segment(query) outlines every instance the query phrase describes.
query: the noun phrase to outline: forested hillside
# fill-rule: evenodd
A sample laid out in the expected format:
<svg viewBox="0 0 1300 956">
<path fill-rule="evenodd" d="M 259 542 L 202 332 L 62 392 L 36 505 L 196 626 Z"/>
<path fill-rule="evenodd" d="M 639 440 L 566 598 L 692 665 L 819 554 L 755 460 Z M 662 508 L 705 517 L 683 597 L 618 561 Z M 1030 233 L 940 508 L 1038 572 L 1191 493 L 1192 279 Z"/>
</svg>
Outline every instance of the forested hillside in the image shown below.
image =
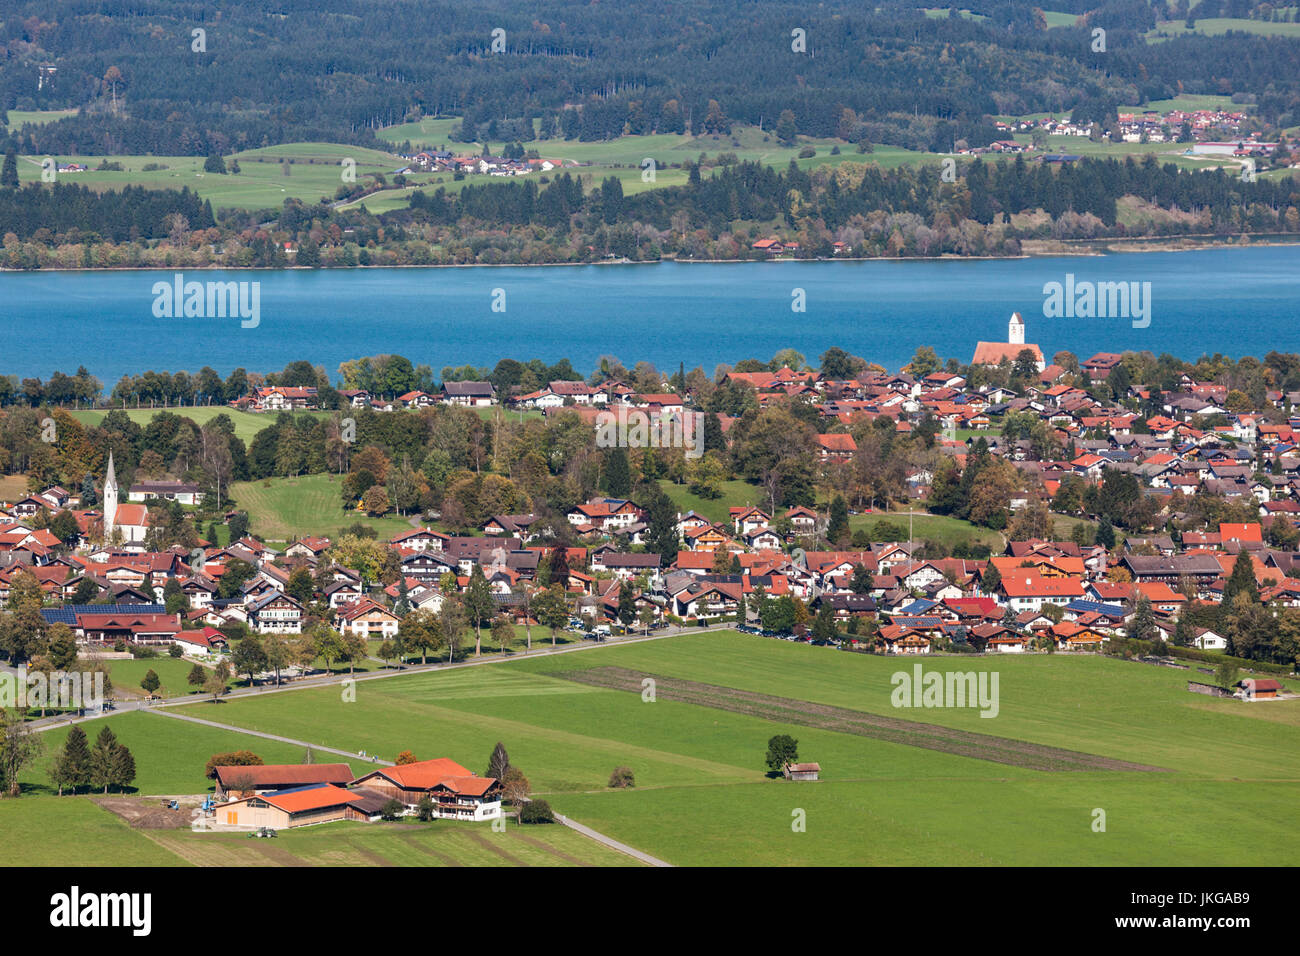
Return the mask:
<svg viewBox="0 0 1300 956">
<path fill-rule="evenodd" d="M 79 115 L 15 129 L 19 153 L 207 155 L 284 142 L 318 140 L 373 145 L 375 129 L 416 116 L 464 116 L 460 138 L 528 141 L 539 135 L 599 140 L 631 132 L 727 131 L 736 121 L 770 128 L 789 109 L 799 133 L 937 150 L 960 138 L 979 146 L 996 137 L 988 116 L 1052 110 L 1105 115 L 1117 106 L 1185 94 L 1248 95 L 1267 124 L 1294 125 L 1300 97 L 1300 42 L 1266 35 L 1181 36 L 1150 44 L 1144 36 L 1158 21 L 1188 17 L 1186 0 L 1058 0 L 1052 13 L 1079 18 L 1050 28 L 1041 8 L 1018 0 L 983 0 L 968 15 L 931 16 L 911 3 L 888 0 L 869 10 L 854 0 L 827 0 L 814 6 L 789 0 L 697 0 L 646 4 L 553 0 L 540 8 L 493 0 L 469 5 L 413 0 L 281 0 L 276 4 L 114 0 L 60 3 L 10 2 L 0 23 L 0 109 L 78 109 Z M 1277 17 L 1281 8 L 1240 0 L 1200 0 L 1195 16 Z M 1096 48 L 1094 29 L 1105 29 L 1104 51 Z"/>
</svg>

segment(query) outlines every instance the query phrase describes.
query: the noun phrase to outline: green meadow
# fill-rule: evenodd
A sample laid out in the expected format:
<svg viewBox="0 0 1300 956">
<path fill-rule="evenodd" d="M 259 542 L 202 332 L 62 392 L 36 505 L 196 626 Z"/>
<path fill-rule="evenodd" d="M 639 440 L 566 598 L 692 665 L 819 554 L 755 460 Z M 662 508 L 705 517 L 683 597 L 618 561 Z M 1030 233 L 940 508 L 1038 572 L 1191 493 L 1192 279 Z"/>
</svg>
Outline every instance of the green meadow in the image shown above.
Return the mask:
<svg viewBox="0 0 1300 956">
<path fill-rule="evenodd" d="M 145 428 L 158 414 L 165 412 L 187 418 L 202 426 L 218 416 L 225 415 L 230 418 L 234 426 L 235 435 L 248 446 L 259 431 L 274 424 L 277 416 L 273 413 L 255 413 L 242 411 L 222 405 L 205 406 L 174 406 L 167 408 L 130 408 L 125 410 L 128 418 Z M 71 411 L 72 416 L 84 425 L 99 426 L 108 410 L 83 409 Z M 293 412 L 294 417 L 304 415 L 327 416 L 333 413 L 325 412 Z"/>
<path fill-rule="evenodd" d="M 245 727 L 388 756 L 409 748 L 419 757 L 449 756 L 476 769 L 499 739 L 541 797 L 598 830 L 671 862 L 769 865 L 883 863 L 1202 865 L 1238 863 L 1240 846 L 1283 843 L 1300 787 L 1297 703 L 1249 704 L 1192 695 L 1184 687 L 1192 672 L 1090 656 L 932 658 L 921 663 L 926 670 L 994 671 L 999 675 L 1000 712 L 989 720 L 973 709 L 894 709 L 890 676 L 917 664 L 723 632 L 360 683 L 355 702 L 344 702 L 335 687 L 183 707 L 182 711 Z M 585 685 L 555 675 L 607 665 L 939 725 L 1143 764 L 1161 771 L 1047 772 L 670 700 L 643 701 L 641 695 Z M 785 731 L 798 738 L 800 758 L 821 763 L 821 782 L 796 784 L 767 778 L 762 758 L 768 737 Z M 608 774 L 620 764 L 634 769 L 637 787 L 629 792 L 607 789 Z M 1093 831 L 1098 809 L 1105 812 L 1105 832 Z M 804 832 L 791 829 L 802 815 Z"/>
<path fill-rule="evenodd" d="M 45 733 L 45 754 L 22 775 L 24 793 L 20 798 L 0 800 L 0 829 L 6 834 L 5 866 L 172 866 L 176 865 L 273 866 L 513 866 L 634 866 L 637 862 L 562 826 L 521 827 L 514 823 L 497 833 L 489 825 L 442 821 L 426 824 L 372 824 L 340 823 L 281 831 L 275 841 L 249 840 L 245 833 L 195 833 L 187 829 L 137 829 L 95 802 L 98 794 L 55 795 L 45 775 L 52 753 L 63 744 L 66 728 Z M 268 763 L 297 763 L 303 759 L 303 748 L 150 714 L 129 713 L 105 721 L 121 741 L 131 749 L 138 769 L 134 795 L 145 808 L 159 806 L 158 796 L 196 796 L 211 792 L 212 785 L 202 771 L 212 754 L 248 748 Z M 318 751 L 316 762 L 345 762 L 359 775 L 374 765 Z M 93 742 L 103 722 L 89 720 L 82 727 Z"/>
<path fill-rule="evenodd" d="M 277 478 L 231 484 L 230 493 L 240 509 L 248 512 L 251 531 L 269 541 L 284 542 L 311 535 L 337 536 L 339 529 L 359 522 L 375 528 L 380 538 L 386 540 L 394 534 L 411 529 L 410 519 L 392 514 L 379 518 L 372 518 L 359 511 L 344 511 L 340 494 L 340 477 L 332 474 L 317 474 L 290 478 Z"/>
</svg>

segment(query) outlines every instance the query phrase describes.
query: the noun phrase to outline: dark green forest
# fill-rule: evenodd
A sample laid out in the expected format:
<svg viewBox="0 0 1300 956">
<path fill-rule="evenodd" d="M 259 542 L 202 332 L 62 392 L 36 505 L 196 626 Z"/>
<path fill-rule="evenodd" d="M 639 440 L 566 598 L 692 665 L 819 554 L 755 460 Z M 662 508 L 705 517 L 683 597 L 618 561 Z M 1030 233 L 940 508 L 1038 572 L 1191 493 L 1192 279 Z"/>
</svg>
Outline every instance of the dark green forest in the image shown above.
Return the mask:
<svg viewBox="0 0 1300 956">
<path fill-rule="evenodd" d="M 499 0 L 463 5 L 423 0 L 291 0 L 215 4 L 177 0 L 73 0 L 57 4 L 22 0 L 7 3 L 0 25 L 0 110 L 78 108 L 78 116 L 10 131 L 19 153 L 208 155 L 291 141 L 323 140 L 375 146 L 374 130 L 416 115 L 465 117 L 461 137 L 527 141 L 537 120 L 542 134 L 592 140 L 653 131 L 727 132 L 736 121 L 772 128 L 783 110 L 792 110 L 799 133 L 821 137 L 840 134 L 845 108 L 859 118 L 847 137 L 920 149 L 946 149 L 958 137 L 980 146 L 994 137 L 989 115 L 1075 110 L 1104 115 L 1117 106 L 1189 93 L 1249 96 L 1262 122 L 1284 126 L 1300 122 L 1300 42 L 1234 33 L 1223 37 L 1187 36 L 1149 45 L 1141 35 L 1160 19 L 1186 18 L 1186 0 L 1057 0 L 1050 8 L 1083 17 L 1076 26 L 1047 29 L 1039 8 L 1019 0 L 982 0 L 970 8 L 983 18 L 929 17 L 912 3 L 885 1 L 869 9 L 855 0 L 828 0 L 814 5 L 783 0 L 698 0 L 641 4 L 554 0 L 540 7 Z M 1196 16 L 1257 16 L 1266 5 L 1246 0 L 1201 0 Z M 1106 30 L 1105 52 L 1093 50 L 1093 29 Z M 792 50 L 795 29 L 804 31 L 805 53 Z M 502 52 L 492 52 L 493 30 L 501 31 Z M 205 31 L 201 51 L 193 50 L 195 29 Z"/>
</svg>

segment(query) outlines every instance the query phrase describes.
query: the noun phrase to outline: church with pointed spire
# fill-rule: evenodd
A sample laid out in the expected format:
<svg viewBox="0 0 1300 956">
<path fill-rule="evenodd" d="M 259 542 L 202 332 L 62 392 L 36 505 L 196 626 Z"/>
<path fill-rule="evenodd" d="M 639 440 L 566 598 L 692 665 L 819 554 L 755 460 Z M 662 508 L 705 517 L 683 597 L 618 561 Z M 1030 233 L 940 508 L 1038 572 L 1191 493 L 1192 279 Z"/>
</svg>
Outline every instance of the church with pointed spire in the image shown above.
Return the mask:
<svg viewBox="0 0 1300 956">
<path fill-rule="evenodd" d="M 111 535 L 116 525 L 119 490 L 115 475 L 113 455 L 110 451 L 106 475 L 103 488 L 103 529 L 106 540 Z"/>
<path fill-rule="evenodd" d="M 1019 312 L 1015 312 L 1009 317 L 1007 342 L 978 342 L 971 365 L 1000 365 L 1004 360 L 1014 364 L 1022 351 L 1027 350 L 1033 354 L 1038 372 L 1042 372 L 1046 368 L 1043 354 L 1038 345 L 1025 342 L 1025 323 Z"/>
</svg>

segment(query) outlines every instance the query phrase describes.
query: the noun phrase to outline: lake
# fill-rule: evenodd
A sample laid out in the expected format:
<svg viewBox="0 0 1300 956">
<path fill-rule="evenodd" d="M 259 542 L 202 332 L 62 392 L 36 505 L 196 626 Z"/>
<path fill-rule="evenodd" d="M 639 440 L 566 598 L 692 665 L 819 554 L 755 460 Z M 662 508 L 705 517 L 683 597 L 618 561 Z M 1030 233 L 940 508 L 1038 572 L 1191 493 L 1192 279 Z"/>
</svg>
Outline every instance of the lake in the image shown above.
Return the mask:
<svg viewBox="0 0 1300 956">
<path fill-rule="evenodd" d="M 266 373 L 303 357 L 334 374 L 340 362 L 368 354 L 399 353 L 438 372 L 446 365 L 494 365 L 501 357 L 555 361 L 566 356 L 584 373 L 609 354 L 629 365 L 647 359 L 662 370 L 736 362 L 743 358 L 769 359 L 779 348 L 794 347 L 812 361 L 833 345 L 896 370 L 922 345 L 933 345 L 940 355 L 969 361 L 978 340 L 1005 341 L 1009 313 L 1019 310 L 1026 322 L 1026 341 L 1038 344 L 1048 357 L 1065 348 L 1084 358 L 1098 351 L 1151 350 L 1190 359 L 1217 352 L 1233 356 L 1300 350 L 1296 306 L 1300 285 L 1300 245 L 1096 256 L 992 260 L 793 262 L 297 271 L 190 271 L 185 281 L 259 282 L 259 324 L 247 329 L 235 318 L 162 318 L 155 316 L 155 283 L 172 283 L 173 271 L 0 273 L 6 348 L 0 358 L 0 373 L 43 377 L 84 364 L 110 388 L 122 374 L 212 367 L 224 375 L 237 366 Z M 1149 324 L 1137 329 L 1130 317 L 1047 317 L 1044 285 L 1069 277 L 1076 288 L 1091 283 L 1137 283 L 1150 294 Z M 804 311 L 793 310 L 801 290 Z"/>
</svg>

